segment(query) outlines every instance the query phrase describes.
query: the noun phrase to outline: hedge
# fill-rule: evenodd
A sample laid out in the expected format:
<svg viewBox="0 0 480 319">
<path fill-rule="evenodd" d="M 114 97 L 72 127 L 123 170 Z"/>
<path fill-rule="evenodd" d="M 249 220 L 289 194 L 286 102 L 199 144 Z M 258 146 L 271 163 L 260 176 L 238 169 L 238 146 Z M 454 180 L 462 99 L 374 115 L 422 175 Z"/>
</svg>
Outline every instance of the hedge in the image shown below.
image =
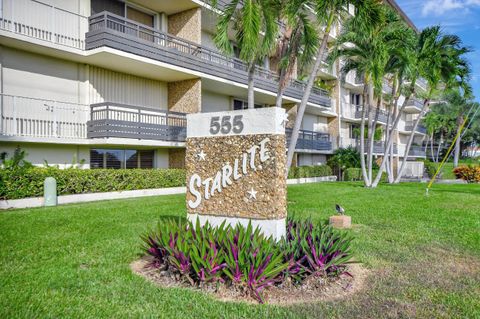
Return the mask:
<svg viewBox="0 0 480 319">
<path fill-rule="evenodd" d="M 346 181 L 362 181 L 363 179 L 361 168 L 349 168 L 344 171 L 343 176 L 343 180 Z M 375 178 L 378 172 L 379 171 L 374 169 L 372 172 L 373 177 Z M 386 179 L 386 174 L 387 173 L 383 172 L 381 181 L 385 181 Z"/>
<path fill-rule="evenodd" d="M 319 165 L 315 166 L 309 166 L 291 167 L 289 171 L 288 178 L 297 178 L 314 177 L 318 177 L 329 176 L 333 175 L 331 167 L 327 165 Z"/>
<path fill-rule="evenodd" d="M 155 188 L 173 187 L 185 185 L 186 177 L 185 170 L 181 169 L 89 169 L 85 170 L 81 169 L 60 169 L 52 167 L 46 168 L 39 168 L 38 167 L 25 169 L 0 169 L 0 199 L 14 199 L 43 196 L 43 185 L 45 178 L 51 176 L 55 178 L 57 182 L 57 195 L 118 191 Z"/>
</svg>

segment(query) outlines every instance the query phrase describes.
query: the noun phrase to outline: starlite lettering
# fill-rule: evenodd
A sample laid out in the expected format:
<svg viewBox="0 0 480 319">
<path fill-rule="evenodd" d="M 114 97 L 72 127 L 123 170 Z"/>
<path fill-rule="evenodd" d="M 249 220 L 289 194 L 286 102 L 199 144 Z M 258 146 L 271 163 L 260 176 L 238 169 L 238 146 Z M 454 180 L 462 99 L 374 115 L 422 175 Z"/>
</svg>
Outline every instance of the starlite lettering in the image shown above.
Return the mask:
<svg viewBox="0 0 480 319">
<path fill-rule="evenodd" d="M 258 168 L 255 164 L 256 158 L 261 164 L 270 159 L 269 149 L 267 147 L 267 143 L 271 140 L 268 138 L 264 138 L 258 145 L 254 145 L 241 155 L 241 157 L 234 160 L 233 167 L 230 163 L 226 163 L 221 169 L 216 172 L 215 176 L 207 178 L 203 180 L 198 174 L 192 174 L 188 184 L 189 191 L 195 198 L 195 200 L 189 200 L 188 203 L 189 207 L 193 209 L 197 208 L 201 203 L 203 199 L 207 200 L 211 197 L 222 192 L 222 189 L 231 185 L 236 181 L 250 172 L 261 168 L 259 164 Z"/>
</svg>

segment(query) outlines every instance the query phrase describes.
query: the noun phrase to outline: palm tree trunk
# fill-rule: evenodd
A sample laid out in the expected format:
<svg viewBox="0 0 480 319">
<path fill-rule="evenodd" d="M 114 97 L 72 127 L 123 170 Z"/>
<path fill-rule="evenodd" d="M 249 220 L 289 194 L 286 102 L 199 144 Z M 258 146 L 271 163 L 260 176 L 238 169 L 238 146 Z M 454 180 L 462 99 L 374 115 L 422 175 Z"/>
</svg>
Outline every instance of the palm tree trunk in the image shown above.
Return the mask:
<svg viewBox="0 0 480 319">
<path fill-rule="evenodd" d="M 368 139 L 369 143 L 369 148 L 367 156 L 368 156 L 368 176 L 370 181 L 374 180 L 373 179 L 373 156 L 375 135 L 376 125 L 378 120 L 379 112 L 379 103 L 381 102 L 378 102 L 377 107 L 375 113 L 374 120 L 373 118 L 372 122 L 369 115 L 369 123 L 371 123 L 371 125 L 369 125 L 369 135 Z"/>
<path fill-rule="evenodd" d="M 438 144 L 435 160 L 435 162 L 438 163 L 438 160 L 439 158 L 441 145 L 443 144 L 443 132 L 442 132 L 440 137 L 439 146 Z"/>
<path fill-rule="evenodd" d="M 248 73 L 248 109 L 254 109 L 254 79 L 255 67 L 255 63 L 253 62 L 249 64 Z"/>
<path fill-rule="evenodd" d="M 454 160 L 454 167 L 458 167 L 460 155 L 461 147 L 461 136 L 459 133 L 460 129 L 462 126 L 463 120 L 463 116 L 459 116 L 458 118 L 457 116 L 457 133 L 458 137 L 455 143 Z"/>
<path fill-rule="evenodd" d="M 368 82 L 364 80 L 364 89 L 362 97 L 362 109 L 360 129 L 360 158 L 362 174 L 364 181 L 365 187 L 370 187 L 371 183 L 368 177 L 365 160 L 365 125 L 366 109 L 367 107 L 369 112 L 369 102 L 366 103 L 367 96 L 368 92 Z"/>
<path fill-rule="evenodd" d="M 295 147 L 298 139 L 299 133 L 300 128 L 303 120 L 303 116 L 314 84 L 315 79 L 319 69 L 322 62 L 322 57 L 327 46 L 327 43 L 331 27 L 335 16 L 332 12 L 329 17 L 323 38 L 319 49 L 317 55 L 314 65 L 310 73 L 300 105 L 298 109 L 292 133 L 291 138 L 288 149 L 287 158 L 286 174 L 288 175 L 288 171 L 292 163 L 295 151 Z"/>
<path fill-rule="evenodd" d="M 402 162 L 401 166 L 399 170 L 397 178 L 395 179 L 395 183 L 399 183 L 405 169 L 408 157 L 408 154 L 414 139 L 416 129 L 421 119 L 425 113 L 429 106 L 430 100 L 426 99 L 423 106 L 421 111 L 417 119 L 415 120 L 414 125 L 407 144 Z"/>
<path fill-rule="evenodd" d="M 401 114 L 406 106 L 408 99 L 409 99 L 413 96 L 414 92 L 413 90 L 410 90 L 410 94 L 404 101 L 404 102 L 398 111 L 398 114 L 396 114 L 396 117 L 392 127 L 392 132 L 397 129 L 401 116 Z M 382 175 L 385 168 L 385 158 L 384 158 L 381 163 L 379 171 L 375 179 L 372 184 L 372 187 L 375 188 L 378 184 L 380 181 Z M 393 134 L 391 134 L 389 139 L 387 142 L 387 148 L 392 147 L 393 143 Z M 400 178 L 399 177 L 399 171 L 397 171 L 397 175 L 396 179 Z"/>
<path fill-rule="evenodd" d="M 435 159 L 434 154 L 434 146 L 433 148 L 434 142 L 434 133 L 432 132 L 430 140 L 430 144 L 431 152 L 432 161 L 436 160 Z"/>
</svg>

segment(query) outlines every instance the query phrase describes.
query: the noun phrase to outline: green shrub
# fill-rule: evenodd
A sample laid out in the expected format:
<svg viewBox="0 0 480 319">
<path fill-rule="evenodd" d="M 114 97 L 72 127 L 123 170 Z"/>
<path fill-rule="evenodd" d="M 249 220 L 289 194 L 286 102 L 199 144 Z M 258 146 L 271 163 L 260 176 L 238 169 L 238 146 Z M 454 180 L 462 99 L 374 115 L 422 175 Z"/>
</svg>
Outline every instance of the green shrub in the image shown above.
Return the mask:
<svg viewBox="0 0 480 319">
<path fill-rule="evenodd" d="M 317 165 L 315 166 L 307 166 L 291 167 L 289 171 L 288 178 L 299 178 L 316 177 L 331 176 L 332 174 L 332 169 L 327 165 Z"/>
<path fill-rule="evenodd" d="M 57 195 L 118 191 L 181 186 L 185 185 L 186 178 L 185 171 L 181 169 L 120 169 L 116 170 L 110 169 L 92 169 L 88 170 L 76 169 L 60 169 L 53 167 L 44 168 L 35 167 L 24 169 L 0 169 L 0 198 L 5 199 L 13 199 L 43 196 L 43 183 L 46 177 L 50 176 L 55 178 L 57 182 Z"/>
<path fill-rule="evenodd" d="M 361 168 L 350 168 L 344 171 L 343 180 L 346 181 L 362 181 L 363 179 Z M 378 169 L 373 169 L 372 174 L 373 178 L 375 178 L 378 173 Z M 382 182 L 386 181 L 386 172 L 384 172 L 383 171 L 381 180 Z"/>
<path fill-rule="evenodd" d="M 433 177 L 439 167 L 440 164 L 438 163 L 433 162 L 429 160 L 425 160 L 424 163 L 424 168 L 427 173 L 428 177 L 431 178 Z M 437 176 L 438 179 L 442 178 L 442 172 L 440 171 Z"/>
<path fill-rule="evenodd" d="M 359 181 L 363 179 L 362 175 L 361 168 L 349 168 L 345 170 L 343 174 L 343 180 L 346 181 Z"/>
</svg>

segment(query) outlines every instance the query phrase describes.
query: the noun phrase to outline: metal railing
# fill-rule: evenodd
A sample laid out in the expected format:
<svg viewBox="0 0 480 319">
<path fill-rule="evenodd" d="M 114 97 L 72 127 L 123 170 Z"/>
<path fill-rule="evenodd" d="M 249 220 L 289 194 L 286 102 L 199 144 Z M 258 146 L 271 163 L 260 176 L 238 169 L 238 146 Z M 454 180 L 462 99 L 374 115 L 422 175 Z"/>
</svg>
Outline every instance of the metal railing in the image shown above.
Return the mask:
<svg viewBox="0 0 480 319">
<path fill-rule="evenodd" d="M 340 141 L 340 146 L 343 148 L 349 147 L 353 147 L 357 149 L 358 150 L 360 150 L 360 140 L 356 138 L 342 138 Z M 376 154 L 384 154 L 385 152 L 385 141 L 374 141 L 373 149 L 373 153 Z M 367 153 L 370 143 L 368 139 L 365 139 L 364 149 L 365 153 Z M 398 154 L 398 145 L 395 143 L 393 143 L 393 150 L 394 154 Z"/>
<path fill-rule="evenodd" d="M 85 35 L 88 30 L 88 18 L 84 16 L 35 0 L 0 0 L 0 29 L 7 30 L 18 34 L 74 48 L 81 49 L 85 49 Z"/>
<path fill-rule="evenodd" d="M 389 80 L 383 79 L 382 84 L 382 88 L 383 92 L 388 94 L 392 94 L 393 89 L 391 85 L 388 81 Z"/>
<path fill-rule="evenodd" d="M 330 134 L 326 133 L 312 131 L 306 130 L 300 130 L 299 135 L 296 146 L 296 150 L 305 150 L 328 151 L 332 151 L 332 143 L 330 138 Z M 292 129 L 287 128 L 286 132 L 287 148 L 289 144 L 292 132 Z"/>
<path fill-rule="evenodd" d="M 407 100 L 406 104 L 407 108 L 408 106 L 412 106 L 416 108 L 421 109 L 423 108 L 423 102 L 417 99 L 413 98 L 408 100 Z"/>
<path fill-rule="evenodd" d="M 416 84 L 420 86 L 422 89 L 426 90 L 428 85 L 426 80 L 423 78 L 419 78 L 416 80 Z"/>
<path fill-rule="evenodd" d="M 414 121 L 407 121 L 405 124 L 405 131 L 412 131 L 414 126 Z M 421 134 L 426 134 L 427 131 L 426 127 L 420 124 L 418 124 L 416 130 L 416 132 L 423 133 Z"/>
<path fill-rule="evenodd" d="M 18 136 L 58 138 L 86 138 L 86 124 L 89 113 L 89 105 L 34 98 L 4 94 L 0 94 L 0 101 L 1 105 L 0 110 L 1 115 L 0 128 L 0 134 L 8 136 Z"/>
<path fill-rule="evenodd" d="M 384 110 L 372 107 L 370 110 L 370 116 L 373 122 L 378 113 L 378 122 L 384 123 L 386 124 L 387 123 L 389 114 L 386 110 Z M 355 112 L 355 118 L 361 120 L 362 118 L 362 106 L 354 106 L 356 107 Z M 368 119 L 368 113 L 366 113 L 364 118 Z"/>
<path fill-rule="evenodd" d="M 128 105 L 117 103 L 105 102 L 91 105 L 91 112 L 90 119 L 87 124 L 88 128 L 87 135 L 88 138 L 108 138 L 112 137 L 171 141 L 185 141 L 186 137 L 186 113 L 173 112 L 145 107 Z"/>
<path fill-rule="evenodd" d="M 425 148 L 419 145 L 412 145 L 410 148 L 408 155 L 411 156 L 425 157 L 426 155 Z"/>
<path fill-rule="evenodd" d="M 187 55 L 190 59 L 194 58 L 200 60 L 201 65 L 196 65 L 197 68 L 207 68 L 214 65 L 228 68 L 228 75 L 232 75 L 231 70 L 243 71 L 245 75 L 248 70 L 248 65 L 243 61 L 237 58 L 227 56 L 218 51 L 172 35 L 162 32 L 158 30 L 108 12 L 103 12 L 89 17 L 89 33 L 94 33 L 97 31 L 109 30 L 121 34 L 137 42 L 138 48 L 129 44 L 117 42 L 118 47 L 125 50 L 129 49 L 133 50 L 139 54 L 144 54 L 148 53 L 157 56 L 162 55 L 157 50 L 174 50 L 176 54 L 176 62 L 181 61 L 179 54 Z M 255 66 L 255 76 L 260 79 L 278 82 L 279 78 L 278 74 L 259 66 Z M 291 80 L 290 87 L 303 91 L 307 84 L 298 80 Z M 311 94 L 326 98 L 329 98 L 328 91 L 314 87 Z M 92 49 L 101 45 L 96 43 L 98 36 L 92 36 L 91 46 L 88 42 L 89 35 L 87 35 L 87 49 Z M 119 41 L 113 37 L 109 43 Z M 221 76 L 223 75 L 216 71 L 215 76 Z"/>
</svg>

